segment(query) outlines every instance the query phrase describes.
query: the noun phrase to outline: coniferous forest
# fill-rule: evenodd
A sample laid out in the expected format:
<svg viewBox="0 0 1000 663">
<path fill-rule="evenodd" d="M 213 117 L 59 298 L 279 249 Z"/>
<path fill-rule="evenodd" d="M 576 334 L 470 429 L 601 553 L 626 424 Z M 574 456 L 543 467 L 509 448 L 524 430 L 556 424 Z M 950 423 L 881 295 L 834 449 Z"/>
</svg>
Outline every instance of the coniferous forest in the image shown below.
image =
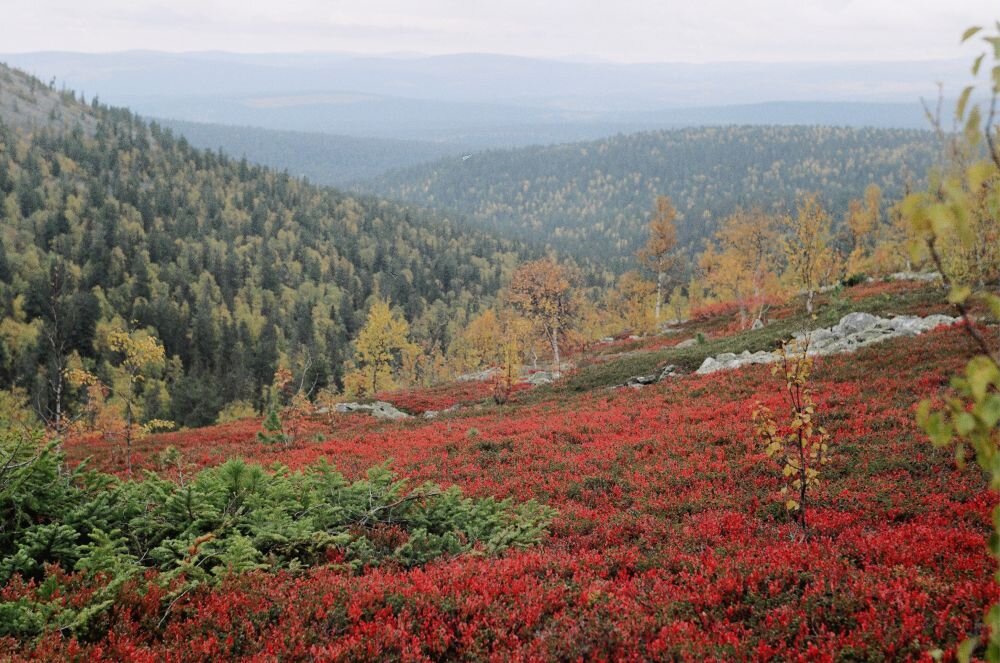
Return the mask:
<svg viewBox="0 0 1000 663">
<path fill-rule="evenodd" d="M 61 373 L 71 357 L 97 370 L 105 358 L 94 344 L 98 327 L 114 322 L 155 330 L 169 361 L 163 384 L 146 384 L 147 417 L 173 420 L 188 426 L 212 423 L 225 403 L 245 399 L 260 406 L 282 355 L 297 368 L 296 379 L 318 387 L 341 384 L 345 359 L 373 295 L 395 302 L 429 348 L 446 348 L 457 325 L 497 292 L 507 273 L 527 251 L 522 244 L 464 228 L 439 215 L 373 198 L 318 188 L 284 174 L 194 148 L 180 138 L 121 109 L 83 104 L 9 69 L 1 69 L 0 92 L 29 109 L 43 104 L 32 96 L 59 97 L 49 115 L 79 116 L 67 130 L 45 127 L 27 134 L 0 120 L 0 189 L 4 218 L 0 247 L 0 273 L 4 326 L 0 348 L 1 384 L 23 388 L 46 417 L 65 407 Z"/>
<path fill-rule="evenodd" d="M 922 185 L 927 170 L 940 155 L 931 131 L 811 126 L 721 126 L 624 134 L 596 141 L 478 153 L 467 159 L 448 158 L 395 171 L 360 186 L 364 189 L 397 199 L 461 213 L 474 225 L 521 238 L 543 238 L 547 245 L 568 255 L 594 257 L 625 270 L 645 239 L 645 229 L 655 196 L 668 195 L 679 212 L 679 240 L 695 249 L 719 227 L 717 223 L 737 209 L 759 207 L 773 213 L 790 212 L 803 192 L 818 192 L 831 212 L 838 218 L 847 212 L 849 201 L 874 182 L 892 200 Z"/>
<path fill-rule="evenodd" d="M 35 11 L 4 11 L 0 37 L 31 47 L 20 56 L 93 84 L 98 96 L 0 64 L 0 661 L 1000 661 L 1000 25 L 966 28 L 960 41 L 976 53 L 957 78 L 976 81 L 927 108 L 928 130 L 782 124 L 775 99 L 753 99 L 775 124 L 688 127 L 612 135 L 602 117 L 706 113 L 663 100 L 793 90 L 821 98 L 786 102 L 816 121 L 856 102 L 873 114 L 912 101 L 926 72 L 951 72 L 955 44 L 932 48 L 932 34 L 978 0 L 953 0 L 945 13 L 908 16 L 905 39 L 885 34 L 878 4 L 809 2 L 779 15 L 808 38 L 805 52 L 761 3 L 729 5 L 695 2 L 652 34 L 633 27 L 662 24 L 663 3 L 596 3 L 567 23 L 559 6 L 459 5 L 370 13 L 379 0 L 327 9 L 294 0 L 255 3 L 253 12 L 207 0 L 173 0 L 168 11 L 108 12 L 94 4 L 35 0 L 46 27 L 70 42 L 85 24 L 112 47 L 138 39 L 174 49 L 252 43 L 261 52 L 175 51 L 41 52 Z M 422 55 L 399 50 L 417 35 L 455 49 L 459 32 L 484 40 L 542 33 L 557 41 L 589 24 L 611 60 L 479 54 Z M 312 132 L 353 115 L 374 133 L 355 137 L 157 121 L 101 99 L 101 88 L 138 98 L 138 108 L 186 108 L 194 114 L 313 122 Z M 697 54 L 710 33 L 716 50 L 738 41 L 758 62 L 647 64 L 643 53 Z M 598 140 L 451 155 L 453 147 L 511 136 L 582 136 Z M 388 55 L 270 51 L 284 44 L 303 49 L 358 35 L 370 50 L 393 39 Z M 438 125 L 448 141 L 375 138 L 420 125 Z M 916 60 L 877 61 L 871 30 Z M 353 188 L 321 186 L 298 175 L 307 171 Z M 829 57 L 822 66 L 793 58 Z"/>
</svg>

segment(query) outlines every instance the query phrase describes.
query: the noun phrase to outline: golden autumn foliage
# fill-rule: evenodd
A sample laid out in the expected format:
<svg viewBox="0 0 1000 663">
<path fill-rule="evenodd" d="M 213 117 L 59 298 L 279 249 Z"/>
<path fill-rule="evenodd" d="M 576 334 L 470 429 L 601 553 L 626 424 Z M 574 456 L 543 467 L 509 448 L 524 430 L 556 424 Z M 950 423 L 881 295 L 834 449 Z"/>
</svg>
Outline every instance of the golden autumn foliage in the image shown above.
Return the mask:
<svg viewBox="0 0 1000 663">
<path fill-rule="evenodd" d="M 85 429 L 100 431 L 106 439 L 116 439 L 124 442 L 126 467 L 130 475 L 132 470 L 131 455 L 133 442 L 157 430 L 167 430 L 174 426 L 173 422 L 153 418 L 141 424 L 142 412 L 139 388 L 148 375 L 162 370 L 165 362 L 164 348 L 157 339 L 144 331 L 128 331 L 113 327 L 104 336 L 104 342 L 109 350 L 119 357 L 110 381 L 104 382 L 96 374 L 79 367 L 68 368 L 65 372 L 66 381 L 71 385 L 86 390 L 83 424 Z"/>
<path fill-rule="evenodd" d="M 782 239 L 782 247 L 786 265 L 785 275 L 789 284 L 800 289 L 805 293 L 806 312 L 813 313 L 815 293 L 823 286 L 840 280 L 841 260 L 832 246 L 832 219 L 814 193 L 801 198 L 795 218 L 788 217 L 784 220 L 785 232 Z"/>
<path fill-rule="evenodd" d="M 559 343 L 569 330 L 579 308 L 572 287 L 572 277 L 569 271 L 552 258 L 546 258 L 521 265 L 513 275 L 507 293 L 507 300 L 515 310 L 535 324 L 538 330 L 551 346 L 555 370 L 559 371 L 561 365 Z"/>
<path fill-rule="evenodd" d="M 740 210 L 725 219 L 699 260 L 699 266 L 703 275 L 703 285 L 721 301 L 735 301 L 739 306 L 741 326 L 746 327 L 752 322 L 762 317 L 769 297 L 779 294 L 781 290 L 778 276 L 781 258 L 781 240 L 776 221 L 762 210 Z"/>
<path fill-rule="evenodd" d="M 393 365 L 401 362 L 406 353 L 417 351 L 409 336 L 409 326 L 406 320 L 392 311 L 387 300 L 376 299 L 369 310 L 366 322 L 355 341 L 355 351 L 364 379 L 363 383 L 355 377 L 351 379 L 353 388 L 363 387 L 364 392 L 372 394 L 388 387 L 391 383 Z"/>
<path fill-rule="evenodd" d="M 638 272 L 630 271 L 620 276 L 614 288 L 607 296 L 607 309 L 612 317 L 612 334 L 626 330 L 641 334 L 649 333 L 655 329 L 658 319 L 653 312 L 660 307 L 659 294 L 657 285 L 645 279 Z M 650 306 L 655 301 L 656 307 Z"/>
<path fill-rule="evenodd" d="M 656 210 L 648 226 L 649 236 L 645 245 L 638 251 L 637 256 L 642 263 L 655 274 L 656 281 L 655 292 L 656 296 L 654 313 L 656 322 L 660 321 L 666 283 L 667 274 L 677 267 L 679 260 L 677 249 L 677 231 L 676 226 L 677 212 L 668 196 L 658 196 L 656 200 Z"/>
<path fill-rule="evenodd" d="M 863 198 L 850 201 L 844 224 L 849 232 L 851 249 L 846 264 L 847 275 L 869 273 L 873 272 L 872 255 L 879 237 L 881 222 L 882 191 L 878 185 L 870 184 L 865 190 Z"/>
</svg>

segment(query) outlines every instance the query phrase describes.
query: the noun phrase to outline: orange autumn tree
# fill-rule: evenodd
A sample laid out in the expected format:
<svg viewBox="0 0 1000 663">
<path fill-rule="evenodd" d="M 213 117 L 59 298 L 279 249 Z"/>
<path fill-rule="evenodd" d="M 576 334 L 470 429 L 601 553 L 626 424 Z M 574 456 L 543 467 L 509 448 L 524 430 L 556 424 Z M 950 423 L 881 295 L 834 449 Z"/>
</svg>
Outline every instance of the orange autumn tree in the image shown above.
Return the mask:
<svg viewBox="0 0 1000 663">
<path fill-rule="evenodd" d="M 532 322 L 551 346 L 555 367 L 555 373 L 559 373 L 561 365 L 559 345 L 560 340 L 570 328 L 576 316 L 578 308 L 572 285 L 572 277 L 568 269 L 561 265 L 553 258 L 549 257 L 520 265 L 513 275 L 507 294 L 507 299 L 513 308 Z"/>
<path fill-rule="evenodd" d="M 677 267 L 679 260 L 676 224 L 677 212 L 668 196 L 658 196 L 656 200 L 656 210 L 648 225 L 649 235 L 645 246 L 636 253 L 639 260 L 656 275 L 655 321 L 659 324 L 664 296 L 665 282 L 668 274 Z"/>
</svg>

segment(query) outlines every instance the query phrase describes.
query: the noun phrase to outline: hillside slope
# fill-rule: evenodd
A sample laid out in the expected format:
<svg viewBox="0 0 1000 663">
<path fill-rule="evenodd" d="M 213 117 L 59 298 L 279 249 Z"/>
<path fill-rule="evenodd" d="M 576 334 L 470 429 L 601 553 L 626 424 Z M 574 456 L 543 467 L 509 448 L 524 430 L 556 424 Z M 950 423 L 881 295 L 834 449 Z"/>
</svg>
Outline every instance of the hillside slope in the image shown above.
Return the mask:
<svg viewBox="0 0 1000 663">
<path fill-rule="evenodd" d="M 273 130 L 256 127 L 192 122 L 157 118 L 157 123 L 170 129 L 198 148 L 219 150 L 234 158 L 245 158 L 254 163 L 289 172 L 293 176 L 308 178 L 312 182 L 323 185 L 344 185 L 382 175 L 389 171 L 403 168 L 449 156 L 456 156 L 462 153 L 463 147 L 457 144 L 358 137 L 318 133 Z"/>
<path fill-rule="evenodd" d="M 213 421 L 220 406 L 237 398 L 259 401 L 279 361 L 295 369 L 296 378 L 318 386 L 339 381 L 350 341 L 373 294 L 389 298 L 413 324 L 419 341 L 429 347 L 448 344 L 449 322 L 462 319 L 473 302 L 493 295 L 525 247 L 395 203 L 319 188 L 282 174 L 194 148 L 156 125 L 149 125 L 126 110 L 86 105 L 10 69 L 0 69 L 0 314 L 0 387 L 22 386 L 44 412 L 54 407 L 66 356 L 75 353 L 98 370 L 107 355 L 95 346 L 98 330 L 113 322 L 149 328 L 166 347 L 171 398 L 149 386 L 146 414 L 191 425 Z"/>
<path fill-rule="evenodd" d="M 656 195 L 670 195 L 681 216 L 680 235 L 681 242 L 696 242 L 712 231 L 714 223 L 740 206 L 760 206 L 775 210 L 793 210 L 796 197 L 803 192 L 818 192 L 836 217 L 846 211 L 850 199 L 860 197 L 869 183 L 879 184 L 889 200 L 897 198 L 908 185 L 917 185 L 936 154 L 930 133 L 904 130 L 821 127 L 769 127 L 729 126 L 628 134 L 591 142 L 478 153 L 467 159 L 447 159 L 389 174 L 361 185 L 361 189 L 401 200 L 462 213 L 477 226 L 524 237 L 544 237 L 550 246 L 570 254 L 596 256 L 622 268 L 645 240 L 645 228 Z"/>
<path fill-rule="evenodd" d="M 82 650 L 97 658 L 173 657 L 184 660 L 254 657 L 343 659 L 716 660 L 921 660 L 935 647 L 949 653 L 975 630 L 985 607 L 998 598 L 986 543 L 995 499 L 980 472 L 957 468 L 950 451 L 934 448 L 914 423 L 914 405 L 924 397 L 938 397 L 972 346 L 960 328 L 945 329 L 819 360 L 810 378 L 817 395 L 816 420 L 831 432 L 831 460 L 811 501 L 812 538 L 805 541 L 783 506 L 781 469 L 755 437 L 750 414 L 758 401 L 780 409 L 785 385 L 764 365 L 707 375 L 682 375 L 641 390 L 575 382 L 521 393 L 505 408 L 481 402 L 439 420 L 380 422 L 364 414 L 318 416 L 302 424 L 308 432 L 287 449 L 258 441 L 259 420 L 149 438 L 141 450 L 144 467 L 154 467 L 163 448 L 175 447 L 184 461 L 162 471 L 170 477 L 237 456 L 299 468 L 327 457 L 351 480 L 385 460 L 417 486 L 425 479 L 457 485 L 468 495 L 538 500 L 559 510 L 546 539 L 538 546 L 508 551 L 497 559 L 478 554 L 446 557 L 417 568 L 383 566 L 351 571 L 334 550 L 327 562 L 298 572 L 255 571 L 230 575 L 217 586 L 182 595 L 161 620 L 156 590 L 124 589 L 106 627 L 86 642 L 56 633 L 29 644 L 0 639 L 0 653 L 56 660 Z M 819 324 L 790 306 L 775 313 L 782 322 L 755 332 L 730 334 L 731 315 L 691 321 L 671 335 L 616 348 L 619 358 L 591 356 L 592 369 L 615 372 L 634 361 L 696 364 L 719 347 L 753 347 Z M 818 311 L 823 319 L 854 311 L 924 314 L 948 310 L 940 292 L 898 283 L 863 286 L 820 299 Z M 68 447 L 74 460 L 95 454 L 100 467 L 122 473 L 122 465 L 101 441 L 77 440 Z M 652 350 L 710 330 L 713 345 Z M 65 578 L 48 581 L 85 602 L 89 589 Z M 29 584 L 8 589 L 11 599 L 48 600 Z M 389 549 L 406 539 L 396 528 L 376 533 Z"/>
</svg>

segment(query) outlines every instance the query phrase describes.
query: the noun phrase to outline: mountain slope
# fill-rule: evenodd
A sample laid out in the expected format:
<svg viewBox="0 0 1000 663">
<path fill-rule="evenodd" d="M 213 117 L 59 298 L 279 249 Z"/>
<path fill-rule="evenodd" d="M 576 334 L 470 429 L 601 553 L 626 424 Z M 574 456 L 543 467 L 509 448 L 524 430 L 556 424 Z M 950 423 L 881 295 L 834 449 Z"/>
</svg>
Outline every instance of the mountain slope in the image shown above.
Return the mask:
<svg viewBox="0 0 1000 663">
<path fill-rule="evenodd" d="M 124 110 L 84 105 L 16 71 L 0 69 L 0 304 L 0 388 L 24 387 L 43 411 L 54 407 L 66 354 L 76 353 L 98 372 L 110 353 L 99 348 L 100 329 L 115 323 L 153 329 L 171 359 L 164 393 L 146 393 L 148 417 L 172 418 L 188 426 L 213 420 L 222 404 L 237 399 L 260 400 L 279 362 L 293 369 L 297 379 L 318 387 L 339 380 L 352 338 L 373 295 L 388 297 L 413 324 L 418 338 L 427 348 L 448 343 L 449 322 L 461 320 L 475 301 L 496 292 L 507 270 L 526 252 L 520 245 L 468 230 L 443 218 L 385 201 L 318 188 L 276 172 L 200 150 Z M 44 123 L 38 112 L 46 111 L 67 121 Z"/>
<path fill-rule="evenodd" d="M 195 147 L 207 149 L 220 149 L 226 154 L 235 158 L 246 157 L 249 161 L 281 170 L 287 170 L 291 175 L 306 177 L 313 182 L 325 185 L 342 185 L 379 176 L 387 172 L 461 153 L 462 147 L 456 144 L 358 137 L 318 133 L 273 130 L 256 127 L 192 122 L 157 118 L 157 123 L 183 136 Z"/>
<path fill-rule="evenodd" d="M 740 206 L 761 206 L 775 210 L 792 209 L 798 194 L 817 190 L 836 216 L 845 211 L 851 197 L 859 197 L 868 184 L 877 183 L 891 200 L 926 171 L 935 154 L 932 136 L 924 131 L 824 127 L 726 126 L 620 135 L 592 142 L 479 153 L 467 159 L 449 159 L 405 169 L 360 185 L 364 190 L 418 204 L 461 212 L 478 226 L 523 237 L 543 237 L 554 248 L 574 254 L 594 256 L 624 266 L 645 239 L 645 226 L 656 195 L 670 195 L 681 215 L 680 240 L 695 243 L 712 231 L 714 223 Z"/>
</svg>

